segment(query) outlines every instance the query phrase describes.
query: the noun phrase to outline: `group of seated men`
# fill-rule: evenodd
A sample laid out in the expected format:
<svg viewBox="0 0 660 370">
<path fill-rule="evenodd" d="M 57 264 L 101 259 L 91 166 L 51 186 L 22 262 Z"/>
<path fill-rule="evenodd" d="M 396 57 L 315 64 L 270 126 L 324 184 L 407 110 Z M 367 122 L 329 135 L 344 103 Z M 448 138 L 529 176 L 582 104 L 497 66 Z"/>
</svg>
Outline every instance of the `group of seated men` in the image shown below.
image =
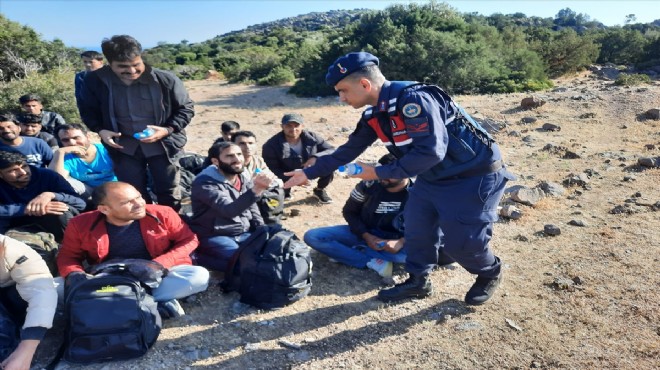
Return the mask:
<svg viewBox="0 0 660 370">
<path fill-rule="evenodd" d="M 11 274 L 0 269 L 0 289 L 13 290 L 0 303 L 0 317 L 19 318 L 9 330 L 20 331 L 20 339 L 11 353 L 0 353 L 6 361 L 31 359 L 37 344 L 51 324 L 58 295 L 62 301 L 64 287 L 88 277 L 83 267 L 116 258 L 146 259 L 158 262 L 170 271 L 153 293 L 163 317 L 176 317 L 185 314 L 177 300 L 205 290 L 209 280 L 209 270 L 223 271 L 243 240 L 247 239 L 254 228 L 265 223 L 259 204 L 268 189 L 281 188 L 281 201 L 292 196 L 282 190 L 285 172 L 313 165 L 317 157 L 330 153 L 335 149 L 318 135 L 303 129 L 303 117 L 298 114 L 286 114 L 282 120 L 282 130 L 262 146 L 263 158 L 256 154 L 256 136 L 233 122 L 222 124 L 222 131 L 228 135 L 215 141 L 208 151 L 208 166 L 194 178 L 191 191 L 192 215 L 186 222 L 169 206 L 148 204 L 136 187 L 128 183 L 117 181 L 112 170 L 112 163 L 103 145 L 92 143 L 84 125 L 62 123 L 56 132 L 61 146 L 49 160 L 48 168 L 29 161 L 27 155 L 14 148 L 0 148 L 0 245 L 5 267 L 17 266 L 27 272 Z M 406 261 L 400 217 L 412 182 L 409 178 L 358 182 L 342 210 L 347 224 L 308 230 L 303 238 L 307 244 L 336 261 L 359 268 L 370 267 L 383 276 L 391 274 L 392 264 Z M 39 256 L 24 245 L 2 235 L 8 229 L 28 225 L 52 233 L 61 244 L 57 264 L 60 276 L 53 280 Z M 16 138 L 29 139 L 16 132 L 17 122 L 9 115 L 1 115 L 0 120 L 2 144 L 16 143 Z M 312 192 L 323 205 L 332 201 L 325 189 L 332 180 L 332 175 L 319 180 Z M 394 159 L 387 154 L 379 162 L 385 165 Z M 29 275 L 41 276 L 37 283 Z M 33 292 L 36 285 L 42 293 Z"/>
</svg>

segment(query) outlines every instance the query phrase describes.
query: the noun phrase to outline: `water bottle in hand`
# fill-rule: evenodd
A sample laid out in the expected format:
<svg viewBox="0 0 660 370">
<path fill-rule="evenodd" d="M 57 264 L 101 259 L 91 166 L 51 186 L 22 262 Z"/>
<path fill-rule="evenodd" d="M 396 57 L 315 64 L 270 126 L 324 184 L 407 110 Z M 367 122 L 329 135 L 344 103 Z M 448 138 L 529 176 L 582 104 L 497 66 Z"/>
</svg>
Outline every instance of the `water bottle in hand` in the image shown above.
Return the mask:
<svg viewBox="0 0 660 370">
<path fill-rule="evenodd" d="M 348 163 L 348 164 L 337 167 L 339 172 L 349 176 L 360 174 L 363 172 L 363 167 L 356 163 Z"/>
<path fill-rule="evenodd" d="M 154 133 L 154 130 L 151 128 L 145 128 L 143 131 L 135 133 L 133 136 L 138 140 L 146 138 L 150 136 Z"/>
</svg>

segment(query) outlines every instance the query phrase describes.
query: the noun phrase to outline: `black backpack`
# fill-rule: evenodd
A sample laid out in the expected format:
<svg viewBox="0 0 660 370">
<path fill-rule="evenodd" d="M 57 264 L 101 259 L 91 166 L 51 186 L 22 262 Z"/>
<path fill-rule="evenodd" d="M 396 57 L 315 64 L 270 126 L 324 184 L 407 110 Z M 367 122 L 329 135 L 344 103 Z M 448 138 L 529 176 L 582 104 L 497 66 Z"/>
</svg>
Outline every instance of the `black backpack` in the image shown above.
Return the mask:
<svg viewBox="0 0 660 370">
<path fill-rule="evenodd" d="M 191 193 L 191 186 L 195 176 L 204 169 L 204 163 L 205 157 L 193 152 L 180 152 L 177 156 L 180 169 L 180 184 L 182 193 L 182 197 L 190 197 Z"/>
<path fill-rule="evenodd" d="M 137 358 L 145 354 L 156 341 L 161 330 L 162 324 L 156 303 L 136 278 L 124 275 L 102 274 L 81 282 L 67 290 L 65 301 L 65 312 L 68 323 L 65 339 L 63 357 L 68 362 L 82 364 Z"/>
<path fill-rule="evenodd" d="M 293 232 L 279 228 L 270 228 L 266 226 L 259 226 L 247 240 L 243 242 L 228 265 L 222 287 L 225 292 L 239 291 L 241 302 L 263 309 L 274 309 L 282 307 L 297 301 L 309 294 L 312 284 L 312 261 L 309 247 L 297 238 Z"/>
</svg>

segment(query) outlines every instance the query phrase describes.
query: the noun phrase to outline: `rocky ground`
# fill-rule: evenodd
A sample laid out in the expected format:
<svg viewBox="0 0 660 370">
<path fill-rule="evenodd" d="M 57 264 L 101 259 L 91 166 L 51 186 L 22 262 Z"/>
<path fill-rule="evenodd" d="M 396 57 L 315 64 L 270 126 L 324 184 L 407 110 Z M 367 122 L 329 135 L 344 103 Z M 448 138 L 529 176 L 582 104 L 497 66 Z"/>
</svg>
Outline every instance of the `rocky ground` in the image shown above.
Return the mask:
<svg viewBox="0 0 660 370">
<path fill-rule="evenodd" d="M 492 301 L 481 307 L 466 307 L 462 298 L 475 278 L 459 267 L 433 272 L 434 296 L 387 306 L 374 298 L 384 283 L 374 271 L 355 269 L 329 262 L 325 256 L 314 254 L 314 284 L 310 297 L 278 311 L 259 311 L 240 304 L 236 293 L 224 295 L 216 285 L 222 275 L 215 274 L 209 290 L 183 305 L 188 316 L 166 321 L 158 342 L 148 354 L 139 360 L 84 366 L 61 363 L 58 369 L 325 369 L 329 368 L 368 369 L 411 368 L 425 369 L 530 368 L 553 369 L 652 369 L 660 364 L 660 317 L 658 288 L 660 284 L 659 169 L 649 167 L 660 155 L 660 121 L 646 118 L 645 111 L 660 107 L 660 83 L 629 88 L 619 87 L 587 73 L 556 81 L 554 90 L 532 94 L 461 96 L 455 97 L 471 114 L 500 128 L 496 136 L 511 171 L 517 175 L 502 203 L 509 215 L 496 224 L 493 248 L 505 263 L 504 280 Z M 279 130 L 279 119 L 286 112 L 303 113 L 307 127 L 340 146 L 359 119 L 360 111 L 339 104 L 336 98 L 300 99 L 286 94 L 286 88 L 256 87 L 206 80 L 186 83 L 196 105 L 197 114 L 189 128 L 187 150 L 204 153 L 219 132 L 219 124 L 226 119 L 238 121 L 262 142 Z M 283 224 L 300 235 L 312 227 L 342 223 L 341 208 L 356 180 L 337 178 L 328 189 L 336 202 L 320 206 L 311 195 L 311 189 L 296 189 L 285 210 L 299 209 L 301 215 L 287 218 Z M 520 109 L 521 99 L 534 96 L 546 104 L 530 110 Z M 373 161 L 386 151 L 377 144 L 360 158 Z M 47 359 L 53 334 L 40 351 L 40 360 Z M 401 281 L 404 272 L 398 271 L 394 277 Z"/>
</svg>

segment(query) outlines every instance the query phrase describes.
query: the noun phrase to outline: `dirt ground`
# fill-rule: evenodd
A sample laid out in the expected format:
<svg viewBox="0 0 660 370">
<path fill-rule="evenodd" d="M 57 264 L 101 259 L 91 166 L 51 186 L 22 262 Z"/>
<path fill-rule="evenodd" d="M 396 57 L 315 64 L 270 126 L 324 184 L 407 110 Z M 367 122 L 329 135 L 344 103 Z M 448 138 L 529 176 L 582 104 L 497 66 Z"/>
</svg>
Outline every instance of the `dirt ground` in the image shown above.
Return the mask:
<svg viewBox="0 0 660 370">
<path fill-rule="evenodd" d="M 278 311 L 259 311 L 240 304 L 236 293 L 223 295 L 217 285 L 221 275 L 215 274 L 208 291 L 183 304 L 187 316 L 166 321 L 158 342 L 146 356 L 137 360 L 85 366 L 60 363 L 58 369 L 397 369 L 653 369 L 660 365 L 660 267 L 660 212 L 651 206 L 660 200 L 660 170 L 638 166 L 638 157 L 660 157 L 660 121 L 644 119 L 643 112 L 660 106 L 660 83 L 631 88 L 617 87 L 587 73 L 556 81 L 554 90 L 537 93 L 454 97 L 475 117 L 495 120 L 504 126 L 496 136 L 510 169 L 519 177 L 507 187 L 535 187 L 544 181 L 561 184 L 570 176 L 582 174 L 586 182 L 576 186 L 563 186 L 564 194 L 543 199 L 533 207 L 517 204 L 523 215 L 519 220 L 501 220 L 496 224 L 492 247 L 504 264 L 504 279 L 494 298 L 482 307 L 467 307 L 462 299 L 475 278 L 460 267 L 435 271 L 432 275 L 435 292 L 430 298 L 387 305 L 375 299 L 377 291 L 385 286 L 378 274 L 333 263 L 315 252 L 313 286 L 310 296 Z M 203 154 L 218 135 L 221 121 L 234 120 L 255 133 L 261 143 L 279 130 L 280 117 L 287 112 L 302 113 L 307 127 L 340 146 L 360 117 L 360 111 L 339 103 L 336 97 L 305 99 L 287 95 L 284 87 L 256 87 L 209 80 L 185 83 L 196 104 L 196 115 L 189 128 L 187 150 Z M 299 209 L 301 216 L 289 217 L 283 224 L 301 236 L 310 228 L 342 223 L 341 208 L 356 180 L 337 177 L 328 190 L 335 203 L 321 206 L 311 195 L 311 189 L 296 189 L 285 210 Z M 519 110 L 520 100 L 531 95 L 544 99 L 546 104 L 532 111 Z M 383 145 L 374 145 L 360 159 L 375 160 L 385 152 Z M 547 223 L 560 227 L 561 235 L 549 236 L 542 231 Z M 559 132 L 540 129 L 546 122 L 561 126 Z M 524 124 L 522 118 L 536 118 L 536 122 Z M 404 279 L 400 269 L 395 278 Z"/>
</svg>

